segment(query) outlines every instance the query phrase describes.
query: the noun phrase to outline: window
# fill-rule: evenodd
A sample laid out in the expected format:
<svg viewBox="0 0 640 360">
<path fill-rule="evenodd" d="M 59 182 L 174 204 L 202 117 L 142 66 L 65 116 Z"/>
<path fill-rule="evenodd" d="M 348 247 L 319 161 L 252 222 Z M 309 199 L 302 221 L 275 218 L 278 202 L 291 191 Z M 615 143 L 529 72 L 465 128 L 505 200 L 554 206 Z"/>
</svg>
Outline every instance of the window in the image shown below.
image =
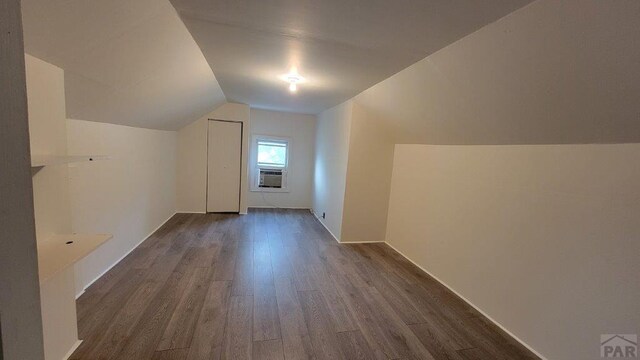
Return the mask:
<svg viewBox="0 0 640 360">
<path fill-rule="evenodd" d="M 289 155 L 289 149 L 290 140 L 286 138 L 267 136 L 254 136 L 252 154 L 251 154 L 253 166 L 253 179 L 251 189 L 253 191 L 282 192 L 287 192 L 287 182 Z"/>
<path fill-rule="evenodd" d="M 259 167 L 270 167 L 285 168 L 287 164 L 287 143 L 282 141 L 258 140 L 257 147 L 257 163 Z"/>
</svg>

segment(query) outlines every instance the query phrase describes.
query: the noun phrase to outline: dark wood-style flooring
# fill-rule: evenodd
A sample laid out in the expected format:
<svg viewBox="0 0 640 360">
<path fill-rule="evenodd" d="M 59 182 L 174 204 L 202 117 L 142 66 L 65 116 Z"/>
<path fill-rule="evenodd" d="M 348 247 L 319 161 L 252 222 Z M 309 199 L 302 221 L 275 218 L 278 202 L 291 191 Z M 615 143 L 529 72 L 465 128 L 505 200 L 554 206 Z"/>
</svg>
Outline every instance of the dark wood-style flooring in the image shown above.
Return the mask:
<svg viewBox="0 0 640 360">
<path fill-rule="evenodd" d="M 80 339 L 85 340 L 70 358 L 75 360 L 124 359 L 178 360 L 195 359 L 536 359 L 534 355 L 449 291 L 385 244 L 338 244 L 307 210 L 253 210 L 246 216 L 223 214 L 177 214 L 122 261 L 86 290 L 77 303 Z"/>
</svg>

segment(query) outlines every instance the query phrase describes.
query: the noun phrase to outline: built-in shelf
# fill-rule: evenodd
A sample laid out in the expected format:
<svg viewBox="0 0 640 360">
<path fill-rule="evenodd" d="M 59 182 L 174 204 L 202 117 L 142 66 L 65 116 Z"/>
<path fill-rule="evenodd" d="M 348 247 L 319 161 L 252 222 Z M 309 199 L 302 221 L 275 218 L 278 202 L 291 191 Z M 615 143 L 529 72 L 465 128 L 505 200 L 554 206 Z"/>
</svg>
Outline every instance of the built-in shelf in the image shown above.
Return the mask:
<svg viewBox="0 0 640 360">
<path fill-rule="evenodd" d="M 53 235 L 43 239 L 38 239 L 37 243 L 38 253 L 39 275 L 41 283 L 45 281 L 64 269 L 85 257 L 112 237 L 112 234 L 62 234 L 60 235 Z"/>
<path fill-rule="evenodd" d="M 50 165 L 59 165 L 72 163 L 79 162 L 94 161 L 99 160 L 105 160 L 109 159 L 109 156 L 103 155 L 72 155 L 68 156 L 50 155 L 31 155 L 31 167 L 42 167 Z"/>
</svg>

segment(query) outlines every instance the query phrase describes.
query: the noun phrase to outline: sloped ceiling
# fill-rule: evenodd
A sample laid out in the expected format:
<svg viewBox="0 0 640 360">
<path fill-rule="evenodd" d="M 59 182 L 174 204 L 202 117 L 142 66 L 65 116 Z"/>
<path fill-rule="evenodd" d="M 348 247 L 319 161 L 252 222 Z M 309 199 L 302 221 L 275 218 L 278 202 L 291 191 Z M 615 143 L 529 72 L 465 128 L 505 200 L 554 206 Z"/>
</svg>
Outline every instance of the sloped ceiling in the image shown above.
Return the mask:
<svg viewBox="0 0 640 360">
<path fill-rule="evenodd" d="M 531 2 L 531 0 L 349 0 L 300 1 L 296 0 L 171 0 L 204 54 L 220 83 L 228 100 L 266 109 L 307 113 L 317 113 L 342 102 L 425 57 L 488 24 Z M 286 84 L 277 77 L 286 72 L 294 65 L 307 80 L 296 94 L 289 93 Z"/>
<path fill-rule="evenodd" d="M 464 38 L 361 93 L 355 99 L 371 116 L 387 124 L 396 143 L 453 144 L 551 144 L 640 142 L 640 0 L 607 1 L 597 0 L 564 1 L 554 0 L 539 0 Z"/>
<path fill-rule="evenodd" d="M 225 101 L 225 97 L 212 71 L 200 50 L 168 0 L 119 0 L 97 1 L 73 0 L 22 0 L 25 52 L 64 69 L 66 94 L 67 117 L 71 118 L 150 128 L 175 130 L 207 113 Z"/>
</svg>

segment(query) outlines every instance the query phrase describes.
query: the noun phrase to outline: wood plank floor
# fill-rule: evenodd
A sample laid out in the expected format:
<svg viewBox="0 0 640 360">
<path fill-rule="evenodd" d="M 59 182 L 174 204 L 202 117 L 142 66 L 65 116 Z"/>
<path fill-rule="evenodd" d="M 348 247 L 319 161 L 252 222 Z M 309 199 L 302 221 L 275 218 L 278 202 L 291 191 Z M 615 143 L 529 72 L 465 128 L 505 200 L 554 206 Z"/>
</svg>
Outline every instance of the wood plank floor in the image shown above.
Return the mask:
<svg viewBox="0 0 640 360">
<path fill-rule="evenodd" d="M 225 214 L 177 214 L 123 260 L 90 287 L 77 301 L 80 338 L 85 340 L 70 358 L 74 360 L 127 359 L 177 360 L 216 359 L 537 359 L 534 355 L 441 285 L 384 244 L 339 245 L 307 210 L 265 210 L 259 209 L 244 216 Z"/>
</svg>

